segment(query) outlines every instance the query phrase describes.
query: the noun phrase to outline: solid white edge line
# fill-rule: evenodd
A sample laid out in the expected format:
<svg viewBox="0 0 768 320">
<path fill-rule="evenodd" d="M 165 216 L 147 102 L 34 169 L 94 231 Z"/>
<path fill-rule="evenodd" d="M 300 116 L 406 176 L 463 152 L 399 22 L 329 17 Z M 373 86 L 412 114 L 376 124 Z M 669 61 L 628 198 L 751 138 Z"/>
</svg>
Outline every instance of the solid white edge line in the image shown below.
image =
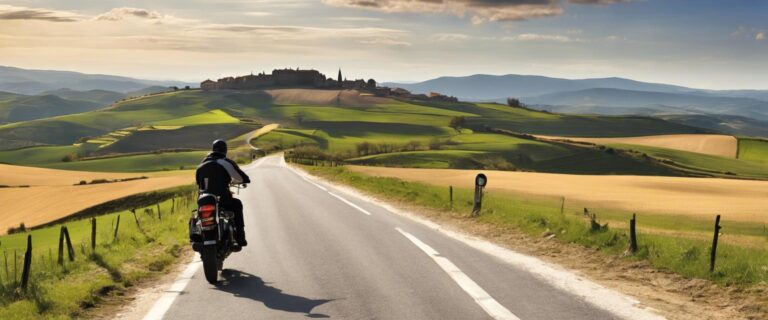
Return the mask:
<svg viewBox="0 0 768 320">
<path fill-rule="evenodd" d="M 201 260 L 199 258 L 195 258 L 177 278 L 168 290 L 166 290 L 153 306 L 151 310 L 144 316 L 143 320 L 158 320 L 163 319 L 164 315 L 171 307 L 175 300 L 186 287 L 202 264 Z"/>
<path fill-rule="evenodd" d="M 520 320 L 518 317 L 494 299 L 481 287 L 463 272 L 447 258 L 439 255 L 437 251 L 414 236 L 398 227 L 394 228 L 413 243 L 426 254 L 444 271 L 487 313 L 493 318 L 499 320 Z"/>
<path fill-rule="evenodd" d="M 301 176 L 301 178 L 313 185 L 320 189 L 324 191 L 328 191 L 328 189 L 314 182 L 303 176 Z"/>
<path fill-rule="evenodd" d="M 353 203 L 340 196 L 335 194 L 331 192 L 327 192 L 331 195 L 335 197 L 352 207 L 360 211 L 365 214 L 370 216 L 372 214 L 371 213 Z"/>
</svg>

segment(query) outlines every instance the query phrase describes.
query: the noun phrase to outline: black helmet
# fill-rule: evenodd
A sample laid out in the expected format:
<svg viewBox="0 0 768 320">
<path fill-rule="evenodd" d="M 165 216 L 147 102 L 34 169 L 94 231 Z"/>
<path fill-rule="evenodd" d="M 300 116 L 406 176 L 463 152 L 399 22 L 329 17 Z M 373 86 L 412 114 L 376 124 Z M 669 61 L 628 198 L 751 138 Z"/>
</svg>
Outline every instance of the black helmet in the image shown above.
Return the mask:
<svg viewBox="0 0 768 320">
<path fill-rule="evenodd" d="M 226 155 L 227 151 L 227 145 L 225 141 L 223 140 L 218 139 L 213 142 L 212 149 L 213 152 L 217 152 Z"/>
</svg>

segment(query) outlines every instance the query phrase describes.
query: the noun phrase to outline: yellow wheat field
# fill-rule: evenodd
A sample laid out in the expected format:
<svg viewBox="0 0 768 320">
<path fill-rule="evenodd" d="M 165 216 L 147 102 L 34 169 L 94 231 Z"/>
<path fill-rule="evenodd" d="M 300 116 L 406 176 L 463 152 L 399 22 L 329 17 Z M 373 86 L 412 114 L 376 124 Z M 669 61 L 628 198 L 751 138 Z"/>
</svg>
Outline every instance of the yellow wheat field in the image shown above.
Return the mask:
<svg viewBox="0 0 768 320">
<path fill-rule="evenodd" d="M 736 158 L 737 154 L 738 141 L 735 137 L 727 135 L 707 134 L 676 134 L 674 135 L 664 135 L 633 137 L 611 138 L 591 138 L 569 137 L 545 136 L 538 136 L 539 138 L 548 139 L 567 140 L 600 144 L 608 144 L 613 143 L 630 144 L 679 150 L 732 158 Z"/>
<path fill-rule="evenodd" d="M 140 173 L 101 173 L 57 170 L 5 165 L 0 165 L 0 184 L 13 186 L 26 185 L 31 187 L 20 187 L 0 188 L 0 202 L 4 211 L 0 216 L 0 234 L 4 234 L 8 228 L 17 226 L 22 222 L 28 227 L 44 224 L 67 216 L 95 205 L 135 194 L 194 183 L 194 176 L 192 172 L 168 172 L 144 174 Z M 122 182 L 75 186 L 81 180 L 90 181 L 94 179 L 120 179 L 141 176 L 150 177 L 145 179 Z"/>
<path fill-rule="evenodd" d="M 717 214 L 722 214 L 724 219 L 768 223 L 768 181 L 735 180 L 731 179 L 637 176 L 608 176 L 556 174 L 483 170 L 489 179 L 487 191 L 494 192 L 564 197 L 568 200 L 595 207 L 623 209 L 632 212 L 649 212 L 695 216 L 709 219 Z M 351 171 L 377 176 L 393 177 L 409 181 L 416 181 L 443 186 L 473 187 L 475 175 L 482 171 L 472 170 L 440 169 L 417 169 L 350 166 Z"/>
</svg>

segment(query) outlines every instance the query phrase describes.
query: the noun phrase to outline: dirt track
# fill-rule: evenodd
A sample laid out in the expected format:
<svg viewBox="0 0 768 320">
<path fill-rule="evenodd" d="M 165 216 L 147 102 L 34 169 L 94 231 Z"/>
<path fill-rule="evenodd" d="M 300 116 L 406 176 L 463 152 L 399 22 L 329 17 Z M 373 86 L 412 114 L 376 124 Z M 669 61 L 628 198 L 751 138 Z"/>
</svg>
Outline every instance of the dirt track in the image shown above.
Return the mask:
<svg viewBox="0 0 768 320">
<path fill-rule="evenodd" d="M 656 147 L 686 151 L 731 158 L 736 158 L 738 141 L 735 137 L 727 135 L 707 134 L 678 134 L 676 135 L 665 135 L 634 137 L 614 138 L 580 138 L 568 137 L 546 136 L 538 136 L 539 138 L 550 139 L 567 140 L 600 144 L 620 143 Z"/>
<path fill-rule="evenodd" d="M 488 178 L 488 191 L 516 193 L 561 197 L 596 207 L 613 208 L 637 212 L 650 212 L 689 215 L 709 219 L 718 214 L 722 214 L 724 219 L 741 221 L 768 222 L 768 182 L 730 179 L 631 176 L 608 176 L 553 174 L 521 172 L 495 171 L 484 171 Z M 416 169 L 349 166 L 352 171 L 379 176 L 392 177 L 410 181 L 418 181 L 443 186 L 450 185 L 469 188 L 473 186 L 475 175 L 481 171 L 471 170 L 441 169 Z"/>
<path fill-rule="evenodd" d="M 168 172 L 144 174 L 140 173 L 101 173 L 57 170 L 5 165 L 0 165 L 0 184 L 15 186 L 22 185 L 31 185 L 24 188 L 0 188 L 0 202 L 3 206 L 4 213 L 0 217 L 0 234 L 5 234 L 8 228 L 17 226 L 22 222 L 29 227 L 42 224 L 62 218 L 92 206 L 108 201 L 139 193 L 163 189 L 193 183 L 192 172 Z M 146 176 L 150 178 L 132 181 L 76 186 L 72 185 L 82 180 L 90 181 L 94 179 L 119 179 Z"/>
</svg>

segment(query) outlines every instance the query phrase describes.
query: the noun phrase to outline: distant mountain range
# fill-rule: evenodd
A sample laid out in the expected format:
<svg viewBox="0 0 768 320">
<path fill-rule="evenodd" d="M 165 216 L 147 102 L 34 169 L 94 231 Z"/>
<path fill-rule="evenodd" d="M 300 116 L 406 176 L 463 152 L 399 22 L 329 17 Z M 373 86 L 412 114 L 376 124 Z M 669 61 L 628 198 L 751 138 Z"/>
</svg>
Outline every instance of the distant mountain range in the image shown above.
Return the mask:
<svg viewBox="0 0 768 320">
<path fill-rule="evenodd" d="M 125 93 L 144 89 L 148 87 L 157 86 L 165 87 L 176 86 L 197 85 L 180 81 L 162 81 L 146 80 L 117 76 L 94 74 L 86 74 L 68 71 L 32 70 L 4 66 L 0 66 L 0 91 L 32 95 L 36 95 L 48 91 L 57 90 L 65 88 L 78 91 L 103 90 Z"/>
<path fill-rule="evenodd" d="M 384 83 L 385 86 L 404 88 L 416 93 L 437 92 L 454 96 L 466 101 L 487 101 L 505 103 L 507 97 L 514 97 L 533 108 L 564 113 L 587 113 L 609 115 L 647 115 L 661 117 L 669 120 L 734 134 L 765 136 L 768 125 L 768 90 L 705 90 L 665 84 L 649 83 L 620 78 L 579 79 L 575 80 L 525 75 L 474 75 L 463 77 L 442 77 L 418 83 L 405 84 L 401 83 Z"/>
</svg>

